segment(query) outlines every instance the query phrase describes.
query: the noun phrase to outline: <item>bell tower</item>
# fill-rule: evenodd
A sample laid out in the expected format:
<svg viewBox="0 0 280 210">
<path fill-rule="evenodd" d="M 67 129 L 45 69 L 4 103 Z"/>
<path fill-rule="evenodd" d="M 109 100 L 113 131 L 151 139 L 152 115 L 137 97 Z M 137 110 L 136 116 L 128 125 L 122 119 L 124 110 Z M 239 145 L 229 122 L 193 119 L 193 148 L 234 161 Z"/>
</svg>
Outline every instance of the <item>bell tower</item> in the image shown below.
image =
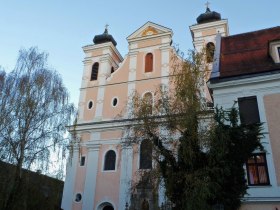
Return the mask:
<svg viewBox="0 0 280 210">
<path fill-rule="evenodd" d="M 190 29 L 193 41 L 194 48 L 199 52 L 200 51 L 204 48 L 207 50 L 207 48 L 211 48 L 216 47 L 216 37 L 218 33 L 222 36 L 228 36 L 229 34 L 228 23 L 227 19 L 222 19 L 220 13 L 213 11 L 210 10 L 209 6 L 209 2 L 207 2 L 206 5 L 206 11 L 198 16 L 196 20 L 198 22 L 190 27 Z M 210 62 L 212 62 L 211 60 L 207 60 Z"/>
</svg>

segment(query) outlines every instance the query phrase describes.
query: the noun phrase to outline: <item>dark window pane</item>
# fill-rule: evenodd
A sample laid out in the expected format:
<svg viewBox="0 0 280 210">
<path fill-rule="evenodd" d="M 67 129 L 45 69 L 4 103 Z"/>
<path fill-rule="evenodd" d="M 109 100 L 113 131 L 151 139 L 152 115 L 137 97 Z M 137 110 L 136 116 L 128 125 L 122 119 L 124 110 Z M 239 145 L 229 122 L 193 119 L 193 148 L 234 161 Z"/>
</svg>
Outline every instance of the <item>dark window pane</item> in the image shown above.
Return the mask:
<svg viewBox="0 0 280 210">
<path fill-rule="evenodd" d="M 143 140 L 140 146 L 140 169 L 151 169 L 152 167 L 152 145 L 150 141 L 146 139 L 147 140 Z"/>
<path fill-rule="evenodd" d="M 278 47 L 278 55 L 280 58 L 280 47 Z"/>
<path fill-rule="evenodd" d="M 80 202 L 82 198 L 82 196 L 79 192 L 78 194 L 76 194 L 75 202 L 76 200 L 76 202 Z"/>
<path fill-rule="evenodd" d="M 88 107 L 90 110 L 93 106 L 93 102 L 91 100 L 88 105 Z"/>
<path fill-rule="evenodd" d="M 85 164 L 85 156 L 82 156 L 81 159 L 80 166 L 84 166 Z"/>
<path fill-rule="evenodd" d="M 116 155 L 114 151 L 113 150 L 109 150 L 106 154 L 105 157 L 104 170 L 115 170 Z"/>
<path fill-rule="evenodd" d="M 97 80 L 98 76 L 99 62 L 98 64 L 97 62 L 93 64 L 92 69 L 91 76 L 91 80 Z"/>
<path fill-rule="evenodd" d="M 105 210 L 113 210 L 115 209 L 111 206 L 106 206 L 102 209 Z"/>
<path fill-rule="evenodd" d="M 250 97 L 238 98 L 239 111 L 241 123 L 244 124 L 249 124 L 256 123 L 260 122 L 259 113 L 258 107 L 257 100 L 256 96 L 254 96 Z"/>
<path fill-rule="evenodd" d="M 117 97 L 116 99 L 115 97 L 113 100 L 113 106 L 115 107 L 117 105 L 118 101 Z"/>
</svg>

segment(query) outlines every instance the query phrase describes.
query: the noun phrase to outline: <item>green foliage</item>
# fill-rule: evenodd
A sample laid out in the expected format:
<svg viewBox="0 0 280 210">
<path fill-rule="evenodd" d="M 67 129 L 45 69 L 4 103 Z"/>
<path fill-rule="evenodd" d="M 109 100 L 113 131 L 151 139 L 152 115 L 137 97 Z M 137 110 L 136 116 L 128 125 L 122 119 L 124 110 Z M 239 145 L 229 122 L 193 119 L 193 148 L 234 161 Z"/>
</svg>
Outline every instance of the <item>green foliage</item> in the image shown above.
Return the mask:
<svg viewBox="0 0 280 210">
<path fill-rule="evenodd" d="M 167 88 L 163 86 L 159 87 L 155 94 L 154 105 L 151 112 L 151 106 L 148 101 L 142 99 L 135 93 L 132 116 L 134 122 L 129 127 L 128 131 L 132 131 L 130 141 L 128 142 L 138 144 L 144 139 L 149 139 L 153 145 L 153 157 L 157 164 L 154 171 L 158 172 L 157 176 L 154 180 L 154 183 L 159 183 L 158 180 L 163 180 L 166 195 L 173 205 L 173 209 L 187 210 L 208 209 L 213 209 L 213 205 L 220 204 L 224 205 L 225 210 L 236 210 L 240 205 L 240 200 L 244 195 L 247 189 L 244 171 L 244 163 L 252 154 L 255 149 L 263 149 L 261 144 L 262 130 L 261 124 L 245 125 L 239 125 L 238 111 L 234 107 L 229 110 L 217 109 L 214 111 L 207 108 L 206 104 L 207 100 L 203 96 L 203 91 L 205 91 L 205 79 L 209 73 L 205 67 L 204 61 L 205 55 L 202 53 L 191 52 L 189 58 L 183 61 L 175 57 L 173 64 L 174 71 L 170 78 L 172 88 Z"/>
<path fill-rule="evenodd" d="M 209 143 L 208 161 L 210 169 L 209 170 L 209 177 L 214 184 L 212 188 L 212 194 L 215 195 L 212 200 L 217 203 L 221 203 L 225 206 L 225 210 L 237 209 L 240 205 L 240 200 L 246 193 L 247 187 L 245 177 L 244 164 L 252 154 L 254 150 L 258 149 L 263 150 L 263 147 L 261 143 L 262 133 L 262 127 L 261 123 L 257 123 L 249 125 L 238 124 L 238 111 L 234 108 L 233 108 L 227 111 L 220 109 L 216 109 L 215 116 L 215 124 L 211 127 Z"/>
</svg>

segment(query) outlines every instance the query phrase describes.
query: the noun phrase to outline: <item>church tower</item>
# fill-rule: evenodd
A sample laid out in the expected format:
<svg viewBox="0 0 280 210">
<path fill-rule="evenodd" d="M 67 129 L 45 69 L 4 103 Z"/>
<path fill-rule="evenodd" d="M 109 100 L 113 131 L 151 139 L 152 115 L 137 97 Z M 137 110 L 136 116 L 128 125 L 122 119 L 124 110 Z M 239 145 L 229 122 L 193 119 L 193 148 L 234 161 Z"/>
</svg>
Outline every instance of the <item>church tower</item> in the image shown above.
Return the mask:
<svg viewBox="0 0 280 210">
<path fill-rule="evenodd" d="M 221 14 L 214 11 L 211 11 L 209 7 L 209 3 L 206 4 L 206 9 L 205 13 L 200 14 L 197 18 L 197 24 L 190 26 L 190 29 L 193 41 L 193 45 L 195 49 L 199 52 L 203 49 L 205 49 L 207 54 L 207 63 L 212 64 L 214 55 L 214 50 L 219 50 L 219 43 L 217 43 L 216 38 L 218 36 L 228 36 L 229 34 L 228 23 L 227 19 L 221 19 Z"/>
</svg>

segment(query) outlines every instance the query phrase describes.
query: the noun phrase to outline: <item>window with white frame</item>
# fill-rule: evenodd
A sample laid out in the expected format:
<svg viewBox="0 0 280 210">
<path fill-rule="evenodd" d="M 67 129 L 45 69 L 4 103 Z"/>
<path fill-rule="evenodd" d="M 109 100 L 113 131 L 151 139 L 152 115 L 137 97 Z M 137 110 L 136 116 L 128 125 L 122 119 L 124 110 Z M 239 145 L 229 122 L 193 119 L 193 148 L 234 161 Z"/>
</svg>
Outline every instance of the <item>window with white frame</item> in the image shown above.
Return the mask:
<svg viewBox="0 0 280 210">
<path fill-rule="evenodd" d="M 266 154 L 264 153 L 256 153 L 247 160 L 246 165 L 248 181 L 248 185 L 252 186 L 261 185 L 268 185 L 270 184 L 268 172 L 266 157 Z"/>
</svg>

